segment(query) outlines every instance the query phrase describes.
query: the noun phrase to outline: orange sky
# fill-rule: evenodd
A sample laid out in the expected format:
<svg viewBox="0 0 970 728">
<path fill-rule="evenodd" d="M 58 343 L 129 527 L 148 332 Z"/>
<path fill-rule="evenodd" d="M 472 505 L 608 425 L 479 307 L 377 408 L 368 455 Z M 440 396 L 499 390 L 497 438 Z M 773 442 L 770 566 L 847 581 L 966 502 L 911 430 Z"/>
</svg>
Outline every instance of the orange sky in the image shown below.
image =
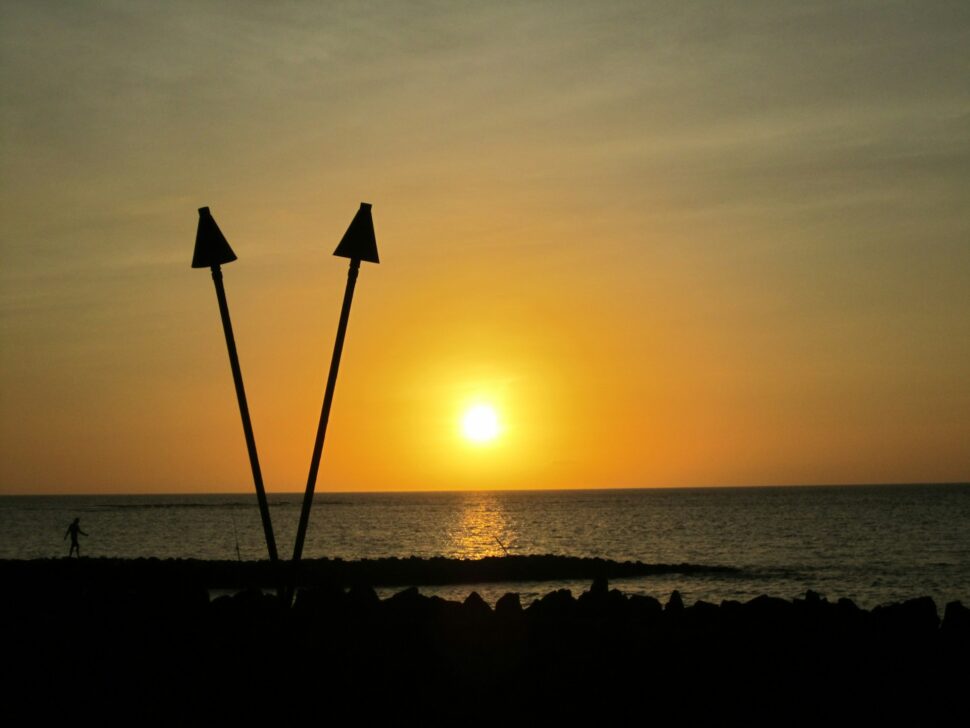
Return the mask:
<svg viewBox="0 0 970 728">
<path fill-rule="evenodd" d="M 331 253 L 361 201 L 371 202 L 382 263 L 362 266 L 317 490 L 605 487 L 970 480 L 970 60 L 970 10 L 955 4 L 832 5 L 543 2 L 437 8 L 404 4 L 99 4 L 11 2 L 0 8 L 0 493 L 246 491 L 252 485 L 210 276 L 189 267 L 199 206 L 208 205 L 240 260 L 223 268 L 267 489 L 303 490 L 348 265 Z M 485 447 L 462 440 L 459 417 L 473 399 L 493 402 L 503 422 L 502 437 Z"/>
</svg>

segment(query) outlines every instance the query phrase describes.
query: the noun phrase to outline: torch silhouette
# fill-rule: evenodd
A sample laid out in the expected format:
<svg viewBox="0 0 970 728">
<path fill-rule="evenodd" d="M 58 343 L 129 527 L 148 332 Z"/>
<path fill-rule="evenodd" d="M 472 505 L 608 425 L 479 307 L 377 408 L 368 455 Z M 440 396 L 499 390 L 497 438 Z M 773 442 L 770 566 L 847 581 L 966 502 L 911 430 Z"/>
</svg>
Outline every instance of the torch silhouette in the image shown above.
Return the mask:
<svg viewBox="0 0 970 728">
<path fill-rule="evenodd" d="M 279 560 L 258 458 L 252 426 L 223 283 L 221 264 L 232 262 L 237 258 L 212 216 L 208 207 L 201 207 L 199 211 L 199 219 L 192 268 L 210 268 L 216 292 L 241 417 L 270 560 L 274 565 Z"/>
<path fill-rule="evenodd" d="M 370 204 L 361 202 L 360 207 L 333 254 L 350 259 L 349 271 L 323 403 L 311 461 L 307 484 L 294 548 L 293 559 L 294 564 L 300 560 L 307 531 L 315 486 L 326 433 L 353 296 L 361 261 L 379 264 L 379 260 Z"/>
</svg>

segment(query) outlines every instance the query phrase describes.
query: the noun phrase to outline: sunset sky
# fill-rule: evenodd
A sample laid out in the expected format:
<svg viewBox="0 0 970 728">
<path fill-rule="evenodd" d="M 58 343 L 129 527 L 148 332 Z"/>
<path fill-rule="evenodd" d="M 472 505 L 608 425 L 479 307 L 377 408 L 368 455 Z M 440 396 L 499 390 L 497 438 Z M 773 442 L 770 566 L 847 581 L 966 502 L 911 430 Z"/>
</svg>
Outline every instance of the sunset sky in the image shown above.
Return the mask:
<svg viewBox="0 0 970 728">
<path fill-rule="evenodd" d="M 317 490 L 625 487 L 947 481 L 970 481 L 970 5 L 965 2 L 521 2 L 23 2 L 0 3 L 0 493 L 246 492 L 252 484 L 211 277 L 190 267 L 199 207 L 208 206 L 239 258 L 223 271 L 267 489 L 290 492 L 304 488 L 348 264 L 331 254 L 362 200 L 371 203 L 381 261 L 361 268 Z M 462 419 L 474 404 L 493 408 L 499 435 L 480 442 L 467 436 Z"/>
</svg>

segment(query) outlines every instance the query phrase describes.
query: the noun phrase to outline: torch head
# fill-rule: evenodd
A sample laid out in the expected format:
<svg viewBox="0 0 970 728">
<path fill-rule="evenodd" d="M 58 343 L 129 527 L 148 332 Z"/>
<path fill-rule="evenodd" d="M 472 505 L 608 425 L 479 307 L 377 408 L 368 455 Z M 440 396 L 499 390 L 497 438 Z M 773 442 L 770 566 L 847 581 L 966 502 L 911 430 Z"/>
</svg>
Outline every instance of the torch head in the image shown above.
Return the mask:
<svg viewBox="0 0 970 728">
<path fill-rule="evenodd" d="M 211 214 L 209 207 L 201 207 L 199 211 L 199 220 L 192 264 L 193 268 L 215 267 L 236 260 L 237 256 L 235 255 Z"/>
<path fill-rule="evenodd" d="M 337 256 L 380 264 L 371 212 L 371 204 L 362 202 L 359 209 L 333 254 Z"/>
</svg>

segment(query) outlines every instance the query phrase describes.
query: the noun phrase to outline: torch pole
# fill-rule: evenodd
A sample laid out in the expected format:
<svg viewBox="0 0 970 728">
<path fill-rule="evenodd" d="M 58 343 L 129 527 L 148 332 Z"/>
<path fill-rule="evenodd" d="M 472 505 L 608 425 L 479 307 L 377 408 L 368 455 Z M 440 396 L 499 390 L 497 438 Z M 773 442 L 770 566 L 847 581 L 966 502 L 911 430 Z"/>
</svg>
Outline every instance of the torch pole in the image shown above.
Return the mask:
<svg viewBox="0 0 970 728">
<path fill-rule="evenodd" d="M 223 277 L 220 265 L 212 265 L 211 269 L 221 316 L 239 408 L 243 426 L 263 527 L 271 563 L 275 565 L 278 561 L 278 554 L 259 462 L 251 420 L 246 396 L 223 283 Z"/>
<path fill-rule="evenodd" d="M 355 257 L 350 263 L 349 271 L 327 383 L 315 441 L 293 554 L 293 563 L 298 563 L 301 557 L 309 521 L 315 487 L 340 363 L 355 287 L 361 260 Z"/>
</svg>

